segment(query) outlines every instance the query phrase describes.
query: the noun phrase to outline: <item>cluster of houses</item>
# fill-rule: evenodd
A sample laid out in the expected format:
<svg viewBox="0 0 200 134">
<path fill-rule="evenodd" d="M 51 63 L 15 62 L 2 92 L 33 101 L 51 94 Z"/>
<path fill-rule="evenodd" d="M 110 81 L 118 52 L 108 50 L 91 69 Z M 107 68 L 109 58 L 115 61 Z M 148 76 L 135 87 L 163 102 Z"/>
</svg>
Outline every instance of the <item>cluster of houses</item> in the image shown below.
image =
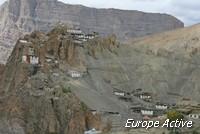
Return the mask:
<svg viewBox="0 0 200 134">
<path fill-rule="evenodd" d="M 136 92 L 131 92 L 131 93 L 123 91 L 119 90 L 121 89 L 114 88 L 113 94 L 119 97 L 128 98 L 132 97 L 133 96 L 137 97 L 142 100 L 147 102 L 151 102 L 152 100 L 152 94 L 147 92 L 143 92 L 139 89 L 136 90 Z"/>
<path fill-rule="evenodd" d="M 144 117 L 158 117 L 163 115 L 167 112 L 166 111 L 169 107 L 164 104 L 158 103 L 156 104 L 155 105 L 155 106 L 148 108 L 144 107 L 146 106 L 141 105 L 131 106 L 130 108 L 131 112 L 135 113 L 139 113 Z"/>
<path fill-rule="evenodd" d="M 131 93 L 120 90 L 116 88 L 114 88 L 113 95 L 117 96 L 118 98 L 119 99 L 130 103 L 129 109 L 132 113 L 136 113 L 141 114 L 144 120 L 146 119 L 150 119 L 153 117 L 160 118 L 158 117 L 163 117 L 163 115 L 165 115 L 169 109 L 174 109 L 179 112 L 181 113 L 187 118 L 191 120 L 193 120 L 200 121 L 200 105 L 194 107 L 193 105 L 191 108 L 190 104 L 188 107 L 187 105 L 181 106 L 183 108 L 179 109 L 180 106 L 176 104 L 166 104 L 159 102 L 154 102 L 153 99 L 153 95 L 150 93 L 146 92 L 142 92 L 142 89 L 137 89 L 132 92 Z M 136 97 L 142 101 L 150 104 L 149 106 L 145 105 L 141 104 L 143 103 L 138 103 L 134 104 L 132 97 Z"/>
<path fill-rule="evenodd" d="M 39 65 L 40 61 L 39 63 L 39 57 L 38 57 L 36 52 L 34 48 L 30 45 L 27 45 L 23 47 L 22 63 L 27 64 L 34 65 L 36 65 L 34 66 Z M 83 77 L 85 73 L 83 72 L 73 70 L 69 70 L 67 73 L 67 75 L 71 77 L 72 78 L 81 78 Z M 52 63 L 50 62 L 54 61 L 54 63 L 58 63 L 58 61 L 53 59 L 55 58 L 53 57 L 52 57 L 49 55 L 44 58 L 46 58 L 46 62 L 48 63 Z M 20 40 L 20 43 L 24 43 L 27 44 L 29 43 L 25 40 Z"/>
<path fill-rule="evenodd" d="M 67 31 L 73 38 L 74 43 L 76 43 L 80 45 L 82 44 L 82 43 L 95 38 L 97 34 L 95 32 L 91 34 L 87 34 L 83 33 L 80 29 L 68 29 Z"/>
<path fill-rule="evenodd" d="M 32 46 L 31 48 L 31 43 L 26 40 L 21 39 L 20 38 L 19 43 L 26 45 L 27 46 L 22 49 L 24 49 L 23 51 L 22 62 L 25 63 L 35 65 L 39 64 L 39 58 L 36 54 L 36 52 Z M 91 34 L 86 34 L 82 31 L 79 29 L 67 29 L 67 32 L 72 36 L 73 40 L 73 42 L 82 46 L 83 42 L 85 42 L 89 40 L 94 39 L 97 35 L 98 34 L 94 32 Z M 81 77 L 81 74 L 75 71 L 71 72 L 69 73 L 71 73 L 71 77 Z M 51 59 L 47 59 L 47 62 L 51 62 Z"/>
<path fill-rule="evenodd" d="M 116 88 L 114 88 L 113 94 L 119 98 L 120 99 L 131 103 L 131 106 L 129 108 L 130 111 L 134 113 L 140 113 L 143 117 L 147 118 L 154 117 L 158 117 L 164 115 L 169 107 L 167 104 L 165 104 L 158 102 L 154 103 L 152 102 L 153 96 L 151 93 L 146 92 L 142 92 L 142 89 L 137 89 L 132 92 L 131 93 L 122 91 Z M 141 100 L 141 101 L 149 103 L 153 103 L 153 105 L 148 107 L 147 107 L 142 104 L 133 104 L 132 98 L 135 97 Z"/>
</svg>

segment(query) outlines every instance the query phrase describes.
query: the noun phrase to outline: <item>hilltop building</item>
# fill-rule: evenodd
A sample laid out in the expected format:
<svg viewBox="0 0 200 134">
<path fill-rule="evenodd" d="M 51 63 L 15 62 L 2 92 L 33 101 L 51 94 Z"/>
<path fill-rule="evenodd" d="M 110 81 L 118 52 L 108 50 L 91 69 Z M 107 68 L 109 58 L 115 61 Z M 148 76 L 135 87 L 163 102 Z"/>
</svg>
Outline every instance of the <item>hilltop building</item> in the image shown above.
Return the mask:
<svg viewBox="0 0 200 134">
<path fill-rule="evenodd" d="M 91 34 L 92 33 L 86 34 L 78 28 L 76 29 L 75 27 L 74 29 L 72 28 L 70 29 L 67 30 L 67 31 L 72 37 L 74 41 L 73 42 L 80 45 L 87 41 L 95 38 L 97 34 L 94 32 Z"/>
</svg>

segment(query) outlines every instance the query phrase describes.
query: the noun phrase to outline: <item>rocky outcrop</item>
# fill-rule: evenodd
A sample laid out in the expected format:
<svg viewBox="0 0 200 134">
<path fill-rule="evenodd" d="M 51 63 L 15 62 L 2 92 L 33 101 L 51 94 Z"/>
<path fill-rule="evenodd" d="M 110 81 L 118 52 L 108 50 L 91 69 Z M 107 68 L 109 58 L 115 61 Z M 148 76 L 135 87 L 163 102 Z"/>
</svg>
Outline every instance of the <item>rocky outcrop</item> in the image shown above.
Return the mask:
<svg viewBox="0 0 200 134">
<path fill-rule="evenodd" d="M 73 90 L 67 82 L 71 79 L 67 75 L 67 68 L 76 66 L 80 67 L 82 66 L 81 62 L 78 58 L 77 46 L 72 41 L 69 35 L 62 35 L 61 33 L 52 31 L 47 35 L 40 32 L 35 32 L 24 37 L 23 41 L 18 41 L 9 59 L 3 74 L 1 77 L 0 90 L 1 94 L 0 101 L 0 133 L 3 134 L 58 134 L 83 134 L 86 130 L 94 128 L 102 130 L 101 123 L 101 117 L 98 115 L 94 115 L 89 111 L 88 107 L 73 94 L 71 90 Z M 39 56 L 39 63 L 33 65 L 30 60 L 31 56 L 27 58 L 26 63 L 23 59 L 23 56 L 28 56 L 30 49 L 34 51 L 32 56 Z M 75 51 L 68 51 L 68 49 L 72 49 Z M 59 27 L 56 31 L 60 31 Z M 62 48 L 63 52 L 60 52 Z"/>
<path fill-rule="evenodd" d="M 100 9 L 90 8 L 78 5 L 70 5 L 59 2 L 56 0 L 10 0 L 1 6 L 0 13 L 0 51 L 1 57 L 1 62 L 5 62 L 7 58 L 11 52 L 14 45 L 18 37 L 36 30 L 44 31 L 48 31 L 56 24 L 60 22 L 65 23 L 71 26 L 73 25 L 80 27 L 83 31 L 88 32 L 98 32 L 101 36 L 106 36 L 113 33 L 117 35 L 118 39 L 123 40 L 127 39 L 131 37 L 138 37 L 142 36 L 174 29 L 178 28 L 183 27 L 183 23 L 172 16 L 164 14 L 145 13 L 137 11 L 126 11 L 114 9 Z"/>
</svg>

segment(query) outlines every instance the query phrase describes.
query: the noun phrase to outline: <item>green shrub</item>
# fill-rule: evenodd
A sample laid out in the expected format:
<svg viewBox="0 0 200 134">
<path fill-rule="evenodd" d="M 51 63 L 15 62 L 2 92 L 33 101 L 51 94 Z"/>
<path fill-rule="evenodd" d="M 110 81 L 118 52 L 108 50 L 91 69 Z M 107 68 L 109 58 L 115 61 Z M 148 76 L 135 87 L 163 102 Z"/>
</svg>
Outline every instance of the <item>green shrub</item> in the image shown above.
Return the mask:
<svg viewBox="0 0 200 134">
<path fill-rule="evenodd" d="M 88 108 L 87 107 L 82 101 L 81 104 L 81 108 L 83 111 L 87 111 Z"/>
<path fill-rule="evenodd" d="M 176 121 L 177 119 L 180 120 L 184 118 L 184 116 L 179 112 L 175 110 L 170 110 L 172 111 L 167 112 L 167 118 L 171 121 Z"/>
<path fill-rule="evenodd" d="M 63 87 L 62 89 L 64 94 L 65 93 L 68 94 L 66 93 L 71 93 L 71 88 L 69 87 Z"/>
</svg>

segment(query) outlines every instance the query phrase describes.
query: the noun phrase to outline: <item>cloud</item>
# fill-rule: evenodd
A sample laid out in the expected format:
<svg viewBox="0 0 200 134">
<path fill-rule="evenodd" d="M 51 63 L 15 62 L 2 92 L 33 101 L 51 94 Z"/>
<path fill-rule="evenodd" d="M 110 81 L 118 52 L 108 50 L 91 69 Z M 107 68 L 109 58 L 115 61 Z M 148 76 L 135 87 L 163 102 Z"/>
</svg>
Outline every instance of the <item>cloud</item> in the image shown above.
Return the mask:
<svg viewBox="0 0 200 134">
<path fill-rule="evenodd" d="M 183 9 L 183 8 L 187 10 L 200 10 L 199 8 L 200 6 L 200 1 L 198 0 L 181 0 L 181 2 L 177 0 L 175 0 L 170 3 L 175 7 Z"/>
<path fill-rule="evenodd" d="M 6 0 L 0 0 L 0 5 L 4 3 Z"/>
<path fill-rule="evenodd" d="M 179 1 L 177 0 L 173 0 L 175 1 L 171 1 L 171 7 L 174 7 L 171 10 L 172 14 L 173 14 L 180 18 L 188 25 L 197 24 L 195 23 L 200 23 L 200 13 L 199 15 L 200 9 L 200 1 L 198 0 L 183 0 Z"/>
</svg>

